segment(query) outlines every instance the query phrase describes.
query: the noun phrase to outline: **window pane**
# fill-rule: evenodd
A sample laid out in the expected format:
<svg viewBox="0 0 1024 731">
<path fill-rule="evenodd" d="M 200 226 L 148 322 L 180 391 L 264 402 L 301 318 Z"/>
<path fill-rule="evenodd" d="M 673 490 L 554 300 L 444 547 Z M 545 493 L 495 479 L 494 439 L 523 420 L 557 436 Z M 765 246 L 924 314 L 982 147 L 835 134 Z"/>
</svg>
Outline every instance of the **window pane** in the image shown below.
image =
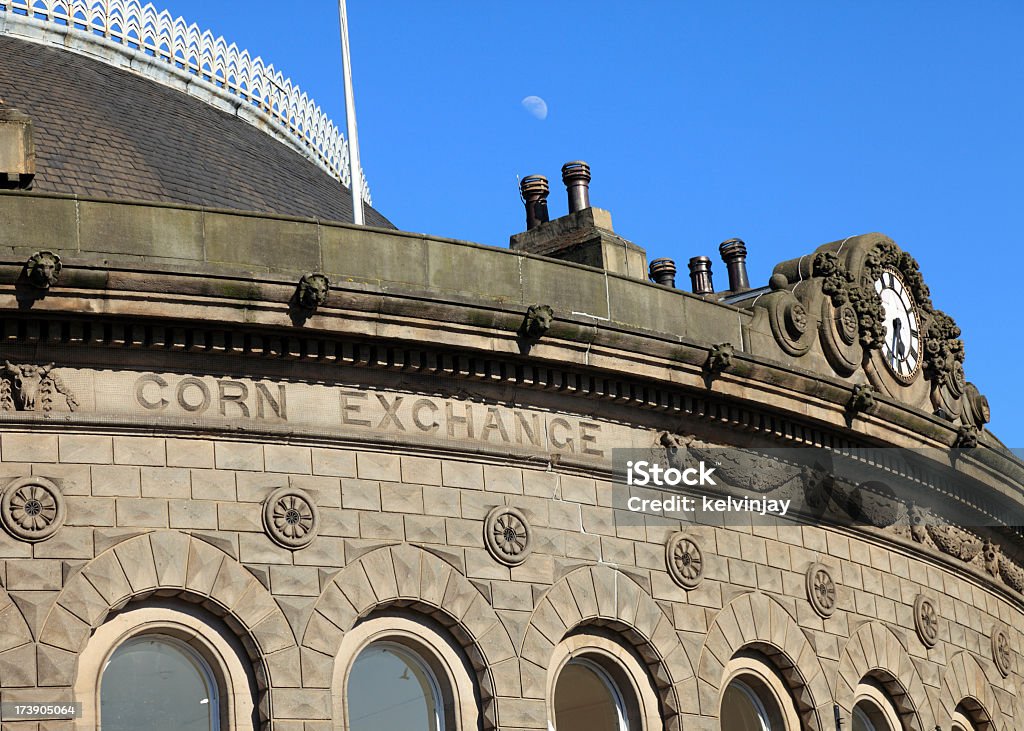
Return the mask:
<svg viewBox="0 0 1024 731">
<path fill-rule="evenodd" d="M 607 681 L 586 665 L 578 662 L 569 662 L 559 674 L 555 690 L 555 722 L 557 731 L 621 731 L 619 705 Z"/>
<path fill-rule="evenodd" d="M 439 731 L 436 682 L 426 667 L 407 651 L 396 647 L 371 645 L 359 655 L 350 673 L 347 692 L 349 723 L 351 731 Z"/>
<path fill-rule="evenodd" d="M 199 659 L 174 643 L 158 637 L 144 637 L 128 641 L 115 651 L 103 672 L 101 683 L 101 724 L 104 731 L 213 731 L 217 728 L 215 691 L 210 687 L 208 672 L 199 665 Z"/>
<path fill-rule="evenodd" d="M 860 704 L 854 708 L 853 715 L 852 731 L 876 731 L 875 727 L 866 713 L 861 708 Z"/>
<path fill-rule="evenodd" d="M 720 719 L 720 728 L 724 731 L 774 731 L 762 705 L 755 700 L 754 692 L 743 683 L 734 681 L 727 687 L 722 700 Z"/>
</svg>

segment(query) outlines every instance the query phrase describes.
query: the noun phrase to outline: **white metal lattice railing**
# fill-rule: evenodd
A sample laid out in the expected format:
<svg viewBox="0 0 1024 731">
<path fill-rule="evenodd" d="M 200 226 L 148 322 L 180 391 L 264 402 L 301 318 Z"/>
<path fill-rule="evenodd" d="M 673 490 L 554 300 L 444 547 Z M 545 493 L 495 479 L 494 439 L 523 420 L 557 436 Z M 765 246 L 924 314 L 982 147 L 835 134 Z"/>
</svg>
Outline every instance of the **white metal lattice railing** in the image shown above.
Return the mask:
<svg viewBox="0 0 1024 731">
<path fill-rule="evenodd" d="M 143 4 L 136 0 L 0 0 L 0 20 L 5 13 L 33 19 L 64 33 L 72 33 L 84 38 L 100 37 L 121 47 L 121 51 L 129 56 L 134 54 L 157 60 L 202 79 L 223 92 L 238 97 L 272 118 L 286 134 L 326 171 L 346 185 L 350 185 L 347 139 L 317 104 L 272 65 L 225 40 L 156 8 L 150 3 Z M 363 198 L 368 204 L 372 202 L 363 172 Z"/>
</svg>

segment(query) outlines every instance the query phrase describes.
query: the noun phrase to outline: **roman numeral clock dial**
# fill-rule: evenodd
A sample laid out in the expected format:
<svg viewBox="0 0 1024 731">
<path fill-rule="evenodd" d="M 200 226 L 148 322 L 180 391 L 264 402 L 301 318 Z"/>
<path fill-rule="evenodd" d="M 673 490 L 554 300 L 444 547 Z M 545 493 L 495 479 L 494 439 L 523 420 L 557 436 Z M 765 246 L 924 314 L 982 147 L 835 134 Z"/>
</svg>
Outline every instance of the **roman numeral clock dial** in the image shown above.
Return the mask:
<svg viewBox="0 0 1024 731">
<path fill-rule="evenodd" d="M 881 355 L 886 367 L 893 376 L 903 383 L 911 383 L 920 371 L 922 348 L 920 330 L 920 323 L 913 298 L 899 274 L 894 270 L 886 269 L 873 285 L 881 299 L 884 311 L 886 334 L 881 350 Z"/>
</svg>

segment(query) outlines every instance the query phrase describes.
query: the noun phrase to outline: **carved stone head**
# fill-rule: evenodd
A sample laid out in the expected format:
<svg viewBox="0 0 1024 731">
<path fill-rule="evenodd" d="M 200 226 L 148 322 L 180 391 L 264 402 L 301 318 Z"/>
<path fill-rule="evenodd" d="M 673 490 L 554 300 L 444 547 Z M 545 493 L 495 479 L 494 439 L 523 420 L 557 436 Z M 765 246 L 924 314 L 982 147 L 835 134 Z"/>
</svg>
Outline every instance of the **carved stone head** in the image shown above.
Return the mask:
<svg viewBox="0 0 1024 731">
<path fill-rule="evenodd" d="M 44 250 L 34 253 L 27 261 L 25 267 L 26 278 L 32 286 L 42 289 L 47 289 L 57 282 L 62 268 L 60 257 L 51 251 Z"/>
<path fill-rule="evenodd" d="M 311 312 L 327 302 L 330 286 L 330 282 L 326 275 L 317 272 L 304 275 L 300 280 L 296 295 L 298 306 L 304 310 Z"/>
<path fill-rule="evenodd" d="M 37 409 L 37 401 L 43 381 L 48 375 L 55 364 L 51 363 L 44 366 L 28 365 L 15 365 L 5 360 L 4 373 L 12 382 L 12 394 L 17 410 L 32 411 Z"/>
<path fill-rule="evenodd" d="M 553 309 L 549 305 L 543 304 L 538 304 L 529 306 L 522 328 L 522 332 L 527 338 L 534 339 L 538 339 L 548 332 L 552 324 L 554 317 Z"/>
</svg>

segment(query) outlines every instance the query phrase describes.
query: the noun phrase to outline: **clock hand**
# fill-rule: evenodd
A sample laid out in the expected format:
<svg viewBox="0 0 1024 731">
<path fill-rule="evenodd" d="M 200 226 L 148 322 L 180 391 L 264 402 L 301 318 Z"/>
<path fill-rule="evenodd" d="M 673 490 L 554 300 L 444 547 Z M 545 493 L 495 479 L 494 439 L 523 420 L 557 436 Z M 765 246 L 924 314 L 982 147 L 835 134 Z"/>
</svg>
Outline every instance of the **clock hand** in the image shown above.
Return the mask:
<svg viewBox="0 0 1024 731">
<path fill-rule="evenodd" d="M 892 354 L 894 364 L 905 357 L 905 345 L 902 336 L 902 321 L 896 317 L 893 322 L 893 339 Z"/>
</svg>

